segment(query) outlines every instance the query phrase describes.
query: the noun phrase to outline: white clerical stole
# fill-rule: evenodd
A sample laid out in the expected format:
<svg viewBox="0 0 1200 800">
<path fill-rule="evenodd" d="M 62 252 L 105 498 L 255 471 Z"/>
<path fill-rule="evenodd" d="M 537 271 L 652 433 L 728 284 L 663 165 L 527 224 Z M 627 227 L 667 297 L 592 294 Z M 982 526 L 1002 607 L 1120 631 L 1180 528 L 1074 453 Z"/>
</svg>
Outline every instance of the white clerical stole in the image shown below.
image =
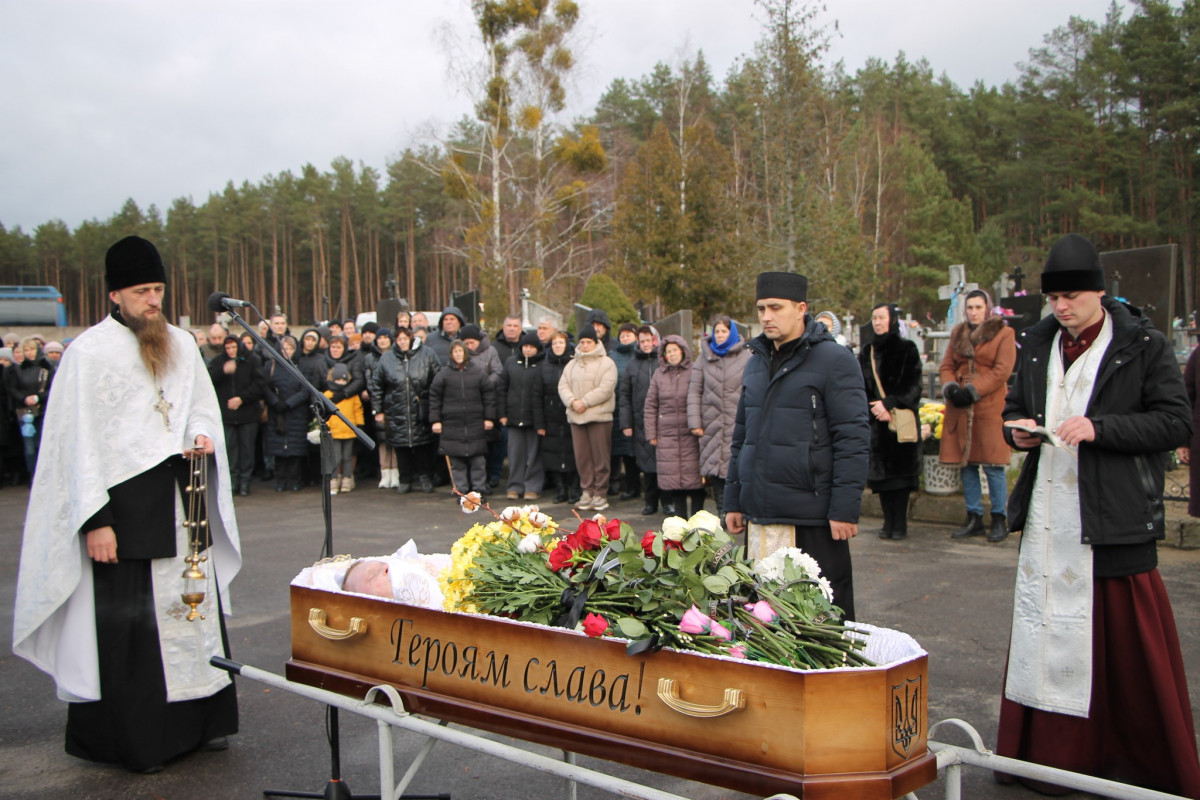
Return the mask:
<svg viewBox="0 0 1200 800">
<path fill-rule="evenodd" d="M 1037 471 L 1021 543 L 1016 582 L 1006 693 L 1007 698 L 1028 707 L 1087 718 L 1090 705 L 1092 670 L 1092 607 L 1093 595 L 1092 546 L 1082 544 L 1077 448 L 1042 444 Z M 1061 354 L 1061 331 L 1055 336 L 1047 369 L 1046 428 L 1053 431 L 1066 418 L 1086 414 L 1101 362 L 1112 339 L 1111 317 L 1105 313 L 1104 325 L 1092 346 L 1065 371 Z"/>
</svg>

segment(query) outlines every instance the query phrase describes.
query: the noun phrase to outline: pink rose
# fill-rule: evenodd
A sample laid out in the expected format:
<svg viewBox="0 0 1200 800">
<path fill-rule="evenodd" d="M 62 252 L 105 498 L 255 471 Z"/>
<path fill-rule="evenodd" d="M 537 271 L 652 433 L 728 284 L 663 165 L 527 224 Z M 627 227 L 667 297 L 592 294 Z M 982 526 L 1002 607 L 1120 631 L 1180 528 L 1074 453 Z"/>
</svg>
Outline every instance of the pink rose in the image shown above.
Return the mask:
<svg viewBox="0 0 1200 800">
<path fill-rule="evenodd" d="M 746 658 L 746 649 L 744 645 L 737 645 L 730 648 L 728 655 L 732 657 L 742 659 Z"/>
<path fill-rule="evenodd" d="M 679 626 L 681 631 L 692 634 L 701 634 L 707 632 L 712 620 L 693 605 L 689 610 L 684 613 Z"/>
<path fill-rule="evenodd" d="M 729 641 L 733 638 L 731 632 L 721 624 L 714 621 L 710 620 L 710 624 L 709 633 L 712 635 L 725 641 Z"/>
<path fill-rule="evenodd" d="M 584 619 L 582 624 L 584 632 L 590 637 L 598 637 L 603 635 L 609 628 L 609 623 L 603 616 L 593 613 L 589 613 Z"/>
<path fill-rule="evenodd" d="M 765 624 L 769 624 L 773 622 L 778 618 L 778 614 L 772 608 L 767 601 L 763 600 L 756 603 L 744 605 L 744 608 L 752 614 L 757 619 Z"/>
</svg>

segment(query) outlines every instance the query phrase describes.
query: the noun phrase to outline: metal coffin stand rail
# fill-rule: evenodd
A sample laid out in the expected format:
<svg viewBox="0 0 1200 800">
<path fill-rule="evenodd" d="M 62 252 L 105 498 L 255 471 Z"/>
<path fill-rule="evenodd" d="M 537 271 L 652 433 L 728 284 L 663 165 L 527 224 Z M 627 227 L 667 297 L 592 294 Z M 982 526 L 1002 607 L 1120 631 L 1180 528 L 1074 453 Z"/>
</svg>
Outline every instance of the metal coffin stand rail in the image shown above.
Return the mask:
<svg viewBox="0 0 1200 800">
<path fill-rule="evenodd" d="M 946 770 L 945 800 L 961 800 L 961 767 L 968 766 L 1004 773 L 1016 777 L 1033 779 L 1120 800 L 1185 800 L 1178 796 L 1073 772 L 997 755 L 985 747 L 978 733 L 971 725 L 960 719 L 950 718 L 931 725 L 929 735 L 942 726 L 954 727 L 966 732 L 972 743 L 971 748 L 941 743 L 930 739 L 928 743 L 929 749 L 937 755 L 938 771 Z M 915 799 L 915 795 L 911 794 L 907 798 Z"/>
<path fill-rule="evenodd" d="M 474 734 L 448 728 L 445 721 L 438 723 L 419 718 L 406 710 L 399 692 L 389 684 L 371 687 L 361 702 L 342 694 L 291 681 L 274 673 L 215 656 L 210 661 L 214 666 L 295 694 L 377 720 L 379 742 L 380 796 L 386 798 L 399 798 L 414 778 L 434 745 L 439 740 L 623 796 L 648 800 L 689 800 L 683 797 L 651 788 L 575 764 L 571 753 L 565 753 L 566 760 L 560 761 Z M 977 731 L 965 721 L 951 718 L 931 725 L 930 733 L 942 726 L 956 727 L 966 732 L 973 744 L 970 748 L 929 740 L 929 749 L 937 755 L 937 770 L 946 772 L 944 797 L 948 800 L 961 800 L 961 767 L 968 766 L 1007 773 L 1012 776 L 1039 780 L 1120 800 L 1185 800 L 1178 796 L 996 755 L 985 747 Z M 397 727 L 426 737 L 426 741 L 399 783 L 395 783 L 392 727 Z M 794 795 L 778 793 L 765 800 L 798 800 Z M 379 694 L 385 695 L 391 707 L 378 703 Z M 916 793 L 908 793 L 904 800 L 918 800 Z"/>
<path fill-rule="evenodd" d="M 380 783 L 380 797 L 399 799 L 418 772 L 425 758 L 438 740 L 591 786 L 622 796 L 642 800 L 689 800 L 684 797 L 644 786 L 594 770 L 577 766 L 568 752 L 566 761 L 560 761 L 480 736 L 446 727 L 446 722 L 437 723 L 416 717 L 406 710 L 399 692 L 389 684 L 372 687 L 361 701 L 333 692 L 290 681 L 276 674 L 214 655 L 209 662 L 214 666 L 280 689 L 375 720 L 378 728 Z M 395 781 L 392 730 L 394 726 L 428 738 L 399 783 Z M 777 794 L 766 800 L 798 800 L 793 795 Z M 377 703 L 380 693 L 390 701 L 390 707 Z"/>
</svg>

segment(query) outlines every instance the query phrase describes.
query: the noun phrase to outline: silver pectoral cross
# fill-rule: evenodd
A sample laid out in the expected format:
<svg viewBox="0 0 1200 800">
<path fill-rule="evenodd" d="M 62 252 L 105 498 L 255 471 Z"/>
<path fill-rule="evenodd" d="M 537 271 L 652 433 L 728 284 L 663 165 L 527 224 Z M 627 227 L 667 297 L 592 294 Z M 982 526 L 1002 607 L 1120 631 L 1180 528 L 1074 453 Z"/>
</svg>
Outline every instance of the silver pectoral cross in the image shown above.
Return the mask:
<svg viewBox="0 0 1200 800">
<path fill-rule="evenodd" d="M 162 388 L 158 392 L 159 397 L 153 406 L 153 409 L 162 415 L 164 424 L 168 432 L 172 431 L 169 416 L 169 411 L 173 408 L 173 404 L 165 400 L 165 397 Z"/>
</svg>

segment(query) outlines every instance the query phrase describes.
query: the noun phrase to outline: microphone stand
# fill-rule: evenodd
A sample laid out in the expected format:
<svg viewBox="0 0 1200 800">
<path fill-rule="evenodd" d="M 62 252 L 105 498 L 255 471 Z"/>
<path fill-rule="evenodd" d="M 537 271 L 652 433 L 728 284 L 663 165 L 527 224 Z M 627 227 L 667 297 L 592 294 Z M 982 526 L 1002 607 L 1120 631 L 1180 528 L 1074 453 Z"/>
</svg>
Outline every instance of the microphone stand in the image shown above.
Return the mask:
<svg viewBox="0 0 1200 800">
<path fill-rule="evenodd" d="M 311 408 L 316 418 L 320 420 L 322 475 L 322 506 L 325 528 L 323 557 L 333 557 L 333 533 L 331 491 L 333 444 L 327 420 L 334 415 L 341 419 L 370 450 L 375 450 L 375 442 L 343 415 L 333 402 L 307 380 L 295 365 L 268 342 L 232 308 L 223 309 L 246 330 L 259 348 L 306 387 L 311 397 Z M 347 784 L 341 780 L 339 720 L 337 707 L 329 706 L 327 710 L 327 735 L 330 751 L 330 777 L 323 792 L 319 793 L 267 789 L 262 792 L 264 796 L 304 798 L 323 798 L 327 800 L 352 800 L 353 796 Z M 379 795 L 359 795 L 362 800 L 379 797 Z M 249 306 L 262 318 L 261 313 L 253 305 Z"/>
</svg>

